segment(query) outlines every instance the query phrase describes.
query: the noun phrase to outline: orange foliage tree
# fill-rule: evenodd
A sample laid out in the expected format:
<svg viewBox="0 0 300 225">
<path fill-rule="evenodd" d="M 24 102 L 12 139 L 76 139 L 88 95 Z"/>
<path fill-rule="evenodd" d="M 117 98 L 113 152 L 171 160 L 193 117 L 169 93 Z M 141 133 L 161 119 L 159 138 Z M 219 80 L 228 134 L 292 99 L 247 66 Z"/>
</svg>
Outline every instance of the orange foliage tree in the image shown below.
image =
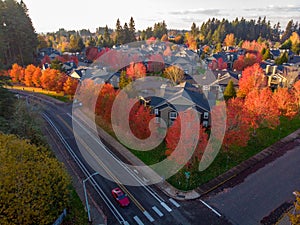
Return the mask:
<svg viewBox="0 0 300 225">
<path fill-rule="evenodd" d="M 246 113 L 248 113 L 249 116 L 251 120 L 251 127 L 255 129 L 254 130 L 260 127 L 264 127 L 273 128 L 277 127 L 279 124 L 279 120 L 280 112 L 278 108 L 278 105 L 276 101 L 273 97 L 272 95 L 272 91 L 268 88 L 264 88 L 261 90 L 257 89 L 253 89 L 252 91 L 248 93 L 245 99 L 244 109 Z"/>
<path fill-rule="evenodd" d="M 257 41 L 253 40 L 252 42 L 248 41 L 244 41 L 242 45 L 242 48 L 252 51 L 255 51 L 260 53 L 265 48 L 266 50 L 267 46 L 266 47 L 265 43 L 258 43 Z"/>
<path fill-rule="evenodd" d="M 259 64 L 255 64 L 252 66 L 248 67 L 242 72 L 242 76 L 240 80 L 239 81 L 239 87 L 238 94 L 237 92 L 238 97 L 246 97 L 251 90 L 256 89 L 260 89 L 266 86 L 266 82 L 264 72 L 260 66 Z"/>
<path fill-rule="evenodd" d="M 298 112 L 298 109 L 296 97 L 287 89 L 289 88 L 279 88 L 274 92 L 273 97 L 275 101 L 276 101 L 281 114 L 283 116 L 290 118 L 292 118 L 296 116 Z"/>
<path fill-rule="evenodd" d="M 234 46 L 235 44 L 235 37 L 233 33 L 229 33 L 231 34 L 227 34 L 224 40 L 224 45 L 227 46 Z"/>
<path fill-rule="evenodd" d="M 298 80 L 293 86 L 292 92 L 296 100 L 298 107 L 298 112 L 300 109 L 300 80 Z"/>
<path fill-rule="evenodd" d="M 52 91 L 60 92 L 63 91 L 63 87 L 65 80 L 66 82 L 67 76 L 63 73 L 62 73 L 58 70 L 47 68 L 49 69 L 44 70 L 40 79 L 41 85 L 44 89 Z"/>
<path fill-rule="evenodd" d="M 12 82 L 23 82 L 24 80 L 24 71 L 23 67 L 22 67 L 15 63 L 15 64 L 12 65 L 12 68 L 9 72 L 9 74 L 12 80 Z"/>
<path fill-rule="evenodd" d="M 128 77 L 129 77 L 134 80 L 135 79 L 141 78 L 146 76 L 146 67 L 142 64 L 144 63 L 133 63 L 132 61 L 126 71 Z"/>
<path fill-rule="evenodd" d="M 70 95 L 74 95 L 76 91 L 78 83 L 78 80 L 71 77 L 68 77 L 65 82 L 63 86 L 63 90 L 65 94 Z"/>
<path fill-rule="evenodd" d="M 26 86 L 30 87 L 34 86 L 33 80 L 33 76 L 35 72 L 36 68 L 37 69 L 34 65 L 30 64 L 32 65 L 28 65 L 25 70 L 24 83 Z"/>
<path fill-rule="evenodd" d="M 37 66 L 32 76 L 32 83 L 33 83 L 35 87 L 41 87 L 41 83 L 40 79 L 42 75 L 42 73 L 41 69 L 38 67 Z"/>
</svg>

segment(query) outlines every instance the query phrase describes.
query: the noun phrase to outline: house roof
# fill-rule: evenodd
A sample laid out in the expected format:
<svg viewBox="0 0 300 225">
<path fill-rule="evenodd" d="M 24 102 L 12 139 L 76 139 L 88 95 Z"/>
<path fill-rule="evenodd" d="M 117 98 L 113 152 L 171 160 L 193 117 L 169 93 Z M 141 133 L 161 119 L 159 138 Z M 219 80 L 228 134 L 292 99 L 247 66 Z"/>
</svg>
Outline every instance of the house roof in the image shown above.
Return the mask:
<svg viewBox="0 0 300 225">
<path fill-rule="evenodd" d="M 171 88 L 166 88 L 169 89 L 173 89 L 173 91 L 171 91 L 166 90 L 165 92 L 165 96 L 162 97 L 164 98 L 153 97 L 151 98 L 151 102 L 150 104 L 152 107 L 161 109 L 170 106 L 178 111 L 183 111 L 190 107 L 197 106 L 198 111 L 209 111 L 210 107 L 208 102 L 204 94 L 199 91 L 197 92 L 188 88 L 190 84 L 186 83 L 183 87 L 179 87 L 179 86 Z"/>
</svg>

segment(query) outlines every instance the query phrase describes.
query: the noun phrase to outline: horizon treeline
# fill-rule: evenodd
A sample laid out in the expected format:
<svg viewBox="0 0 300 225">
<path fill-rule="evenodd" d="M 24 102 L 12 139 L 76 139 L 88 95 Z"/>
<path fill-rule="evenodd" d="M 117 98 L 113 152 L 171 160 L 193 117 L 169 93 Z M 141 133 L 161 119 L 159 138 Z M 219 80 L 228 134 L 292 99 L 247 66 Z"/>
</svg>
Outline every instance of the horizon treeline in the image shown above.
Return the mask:
<svg viewBox="0 0 300 225">
<path fill-rule="evenodd" d="M 35 62 L 36 54 L 36 49 L 38 45 L 37 35 L 33 26 L 30 18 L 28 14 L 28 10 L 26 6 L 23 1 L 18 2 L 15 0 L 5 0 L 0 2 L 0 64 L 0 68 L 6 68 L 10 67 L 13 63 L 17 63 L 20 65 L 27 65 Z"/>
</svg>

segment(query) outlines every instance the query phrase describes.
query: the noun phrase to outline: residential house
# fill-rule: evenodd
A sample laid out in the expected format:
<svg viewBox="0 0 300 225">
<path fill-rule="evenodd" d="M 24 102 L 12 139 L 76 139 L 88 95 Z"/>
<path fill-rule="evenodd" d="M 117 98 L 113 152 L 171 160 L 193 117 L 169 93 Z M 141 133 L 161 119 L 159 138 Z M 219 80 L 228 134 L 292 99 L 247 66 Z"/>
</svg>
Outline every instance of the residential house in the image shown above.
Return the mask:
<svg viewBox="0 0 300 225">
<path fill-rule="evenodd" d="M 299 76 L 299 68 L 294 66 L 288 65 L 290 64 L 280 65 L 281 66 L 267 64 L 265 67 L 265 74 L 267 77 L 268 86 L 274 90 L 278 88 L 279 87 L 289 87 L 294 84 L 297 80 Z"/>
<path fill-rule="evenodd" d="M 179 112 L 185 111 L 189 109 L 193 109 L 197 111 L 200 119 L 200 123 L 205 127 L 210 126 L 210 107 L 208 102 L 201 90 L 190 84 L 186 82 L 174 87 L 163 85 L 162 84 L 161 89 L 162 97 L 152 97 L 145 100 L 141 97 L 142 102 L 150 106 L 152 112 L 155 116 L 157 123 L 160 123 L 162 118 L 165 121 L 167 126 L 171 126 L 176 119 Z"/>
</svg>

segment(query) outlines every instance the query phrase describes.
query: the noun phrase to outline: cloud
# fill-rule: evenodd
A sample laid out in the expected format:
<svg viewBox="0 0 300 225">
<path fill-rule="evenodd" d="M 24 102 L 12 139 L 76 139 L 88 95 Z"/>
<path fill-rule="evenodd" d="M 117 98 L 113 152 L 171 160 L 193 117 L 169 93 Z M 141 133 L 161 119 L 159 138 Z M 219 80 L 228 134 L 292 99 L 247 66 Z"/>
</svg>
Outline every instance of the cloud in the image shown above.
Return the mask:
<svg viewBox="0 0 300 225">
<path fill-rule="evenodd" d="M 244 9 L 245 11 L 252 12 L 262 12 L 279 13 L 288 13 L 295 12 L 299 13 L 300 11 L 300 6 L 291 5 L 283 6 L 278 6 L 270 5 L 264 8 L 252 8 Z"/>
<path fill-rule="evenodd" d="M 169 12 L 169 14 L 174 15 L 205 15 L 216 16 L 220 15 L 220 9 L 196 9 L 194 10 L 189 10 L 179 11 L 175 11 Z"/>
</svg>

